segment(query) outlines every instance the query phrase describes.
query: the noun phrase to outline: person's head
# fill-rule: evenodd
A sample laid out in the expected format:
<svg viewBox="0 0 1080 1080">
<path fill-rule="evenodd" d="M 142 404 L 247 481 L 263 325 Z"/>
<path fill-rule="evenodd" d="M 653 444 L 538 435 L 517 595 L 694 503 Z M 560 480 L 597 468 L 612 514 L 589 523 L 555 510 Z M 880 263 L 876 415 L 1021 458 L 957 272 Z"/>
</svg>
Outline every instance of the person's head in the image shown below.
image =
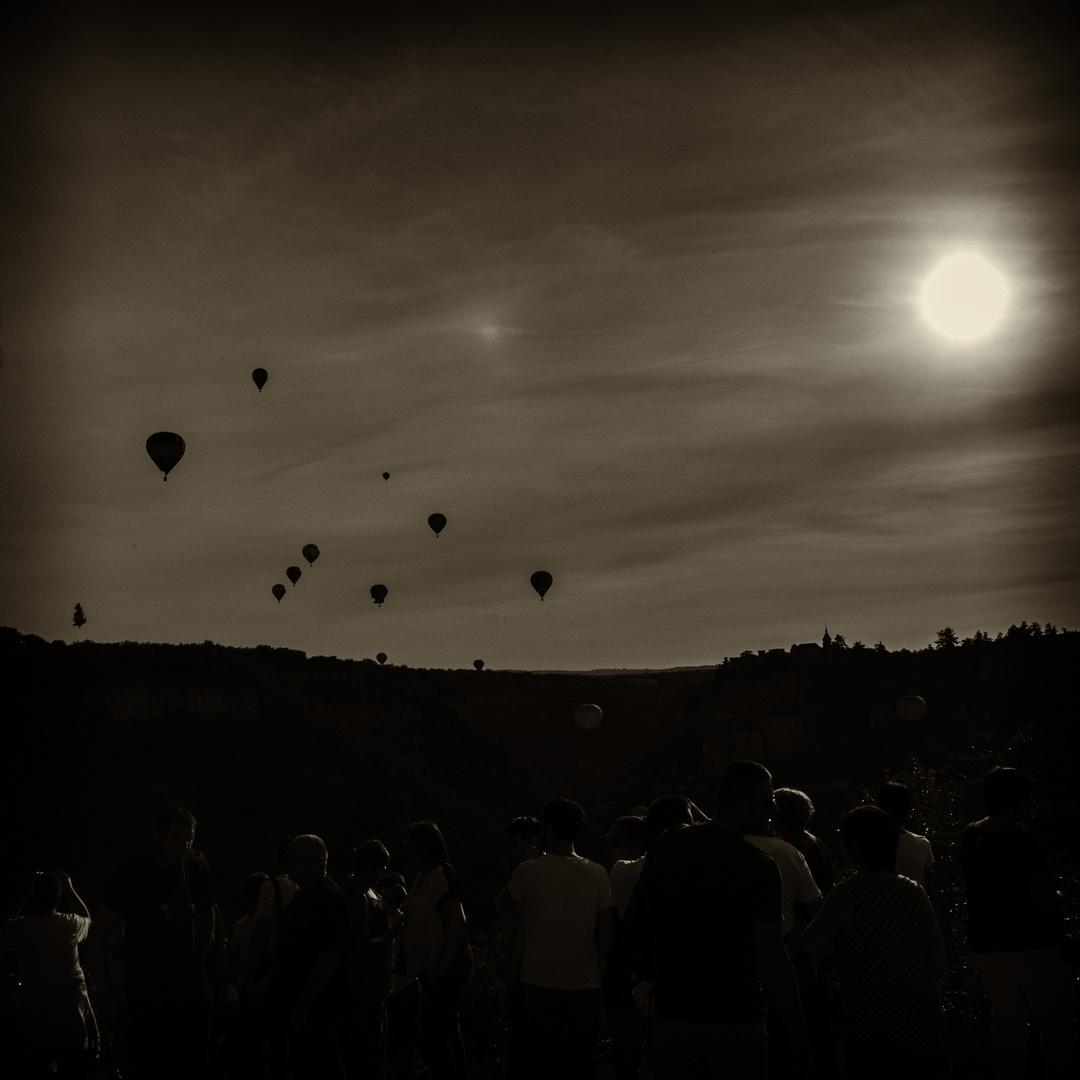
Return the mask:
<svg viewBox="0 0 1080 1080">
<path fill-rule="evenodd" d="M 328 855 L 326 845 L 320 837 L 312 834 L 305 834 L 296 837 L 291 843 L 286 856 L 286 868 L 289 878 L 302 888 L 322 880 L 326 874 Z"/>
<path fill-rule="evenodd" d="M 196 828 L 196 819 L 186 808 L 179 806 L 169 806 L 160 811 L 155 817 L 152 826 L 152 847 L 160 860 L 169 865 L 179 865 L 192 849 Z"/>
<path fill-rule="evenodd" d="M 641 817 L 626 815 L 615 820 L 610 833 L 610 841 L 615 851 L 616 860 L 633 860 L 641 857 L 647 849 L 649 838 L 649 831 L 645 821 Z"/>
<path fill-rule="evenodd" d="M 910 813 L 913 805 L 913 799 L 910 790 L 905 786 L 897 782 L 889 781 L 880 788 L 875 797 L 876 804 L 892 817 L 898 828 L 903 828 L 904 822 Z"/>
<path fill-rule="evenodd" d="M 776 811 L 773 822 L 778 828 L 798 832 L 806 829 L 813 816 L 815 808 L 809 796 L 801 790 L 790 788 L 779 788 L 773 792 L 776 805 Z"/>
<path fill-rule="evenodd" d="M 439 828 L 434 822 L 423 820 L 407 825 L 404 831 L 403 838 L 407 853 L 419 867 L 431 867 L 446 862 L 448 858 L 448 852 L 444 837 Z"/>
<path fill-rule="evenodd" d="M 654 840 L 664 832 L 673 827 L 693 824 L 693 815 L 689 799 L 683 796 L 673 795 L 663 795 L 654 800 L 648 808 L 646 819 L 646 825 L 650 838 Z"/>
<path fill-rule="evenodd" d="M 30 896 L 27 908 L 31 913 L 44 914 L 51 914 L 57 910 L 63 889 L 64 879 L 63 875 L 57 872 L 47 872 L 36 875 L 32 883 Z"/>
<path fill-rule="evenodd" d="M 878 806 L 860 806 L 848 812 L 841 822 L 840 835 L 846 850 L 865 868 L 870 870 L 889 871 L 895 868 L 899 838 L 899 829 L 892 817 Z"/>
<path fill-rule="evenodd" d="M 513 819 L 504 830 L 507 857 L 515 865 L 524 860 L 534 858 L 539 854 L 541 843 L 540 839 L 541 829 L 539 819 L 532 816 L 520 816 Z"/>
<path fill-rule="evenodd" d="M 568 842 L 573 843 L 580 831 L 586 819 L 585 812 L 579 804 L 565 797 L 557 797 L 548 801 L 543 807 L 540 818 L 543 834 L 550 837 L 556 841 L 564 843 Z"/>
<path fill-rule="evenodd" d="M 383 874 L 389 861 L 389 852 L 380 840 L 363 841 L 353 851 L 353 877 L 357 884 L 366 889 L 372 888 Z"/>
<path fill-rule="evenodd" d="M 263 872 L 256 872 L 249 875 L 246 880 L 244 889 L 245 903 L 248 914 L 253 916 L 257 907 L 260 894 L 264 883 L 269 880 L 269 875 Z"/>
<path fill-rule="evenodd" d="M 1033 782 L 1027 775 L 1014 768 L 1002 766 L 996 766 L 985 775 L 982 781 L 982 798 L 987 810 L 992 816 L 1007 810 L 1023 811 L 1030 808 L 1033 801 Z"/>
<path fill-rule="evenodd" d="M 754 761 L 742 760 L 730 763 L 724 770 L 719 781 L 716 800 L 717 815 L 725 825 L 744 833 L 767 833 L 775 806 L 770 773 L 765 767 Z"/>
</svg>

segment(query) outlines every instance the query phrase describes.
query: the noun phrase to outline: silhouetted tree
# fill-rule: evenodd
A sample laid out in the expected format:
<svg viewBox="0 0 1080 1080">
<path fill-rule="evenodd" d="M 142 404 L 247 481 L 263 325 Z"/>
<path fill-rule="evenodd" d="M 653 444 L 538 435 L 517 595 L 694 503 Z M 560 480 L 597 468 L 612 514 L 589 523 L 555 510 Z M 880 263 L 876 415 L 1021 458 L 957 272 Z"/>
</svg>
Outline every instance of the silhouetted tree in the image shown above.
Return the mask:
<svg viewBox="0 0 1080 1080">
<path fill-rule="evenodd" d="M 946 627 L 938 631 L 937 637 L 935 643 L 935 648 L 939 649 L 956 647 L 959 643 L 959 639 L 954 631 L 951 627 Z"/>
</svg>

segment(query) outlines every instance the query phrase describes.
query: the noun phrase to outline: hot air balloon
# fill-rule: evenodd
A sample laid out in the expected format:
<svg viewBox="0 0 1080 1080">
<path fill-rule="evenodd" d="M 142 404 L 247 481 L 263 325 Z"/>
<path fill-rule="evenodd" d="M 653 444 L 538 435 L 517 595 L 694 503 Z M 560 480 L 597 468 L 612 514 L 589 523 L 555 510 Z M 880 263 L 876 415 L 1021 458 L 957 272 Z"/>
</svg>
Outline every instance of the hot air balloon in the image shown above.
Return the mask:
<svg viewBox="0 0 1080 1080">
<path fill-rule="evenodd" d="M 481 659 L 477 659 L 473 661 L 474 668 L 478 671 L 482 670 L 484 666 L 484 661 Z"/>
<path fill-rule="evenodd" d="M 302 575 L 301 569 L 297 566 L 289 566 L 286 571 L 286 575 L 294 586 Z"/>
<path fill-rule="evenodd" d="M 544 596 L 551 586 L 553 581 L 552 576 L 546 571 L 540 570 L 535 572 L 531 576 L 530 581 L 534 589 L 539 595 L 543 602 Z"/>
<path fill-rule="evenodd" d="M 168 432 L 158 432 L 147 438 L 146 449 L 148 454 L 160 470 L 165 474 L 164 479 L 167 480 L 168 472 L 178 463 L 185 453 L 186 446 L 182 437 L 176 433 Z"/>
<path fill-rule="evenodd" d="M 383 652 L 379 652 L 376 656 L 376 659 L 380 665 L 385 664 L 388 655 Z"/>
<path fill-rule="evenodd" d="M 277 598 L 278 604 L 286 593 L 286 589 L 283 584 L 277 583 L 272 588 L 272 593 Z"/>
<path fill-rule="evenodd" d="M 387 587 L 381 584 L 375 584 L 370 589 L 370 594 L 377 605 L 381 606 L 388 593 Z"/>
<path fill-rule="evenodd" d="M 308 544 L 303 547 L 302 552 L 303 557 L 312 565 L 319 556 L 320 552 L 318 547 L 314 544 Z"/>
<path fill-rule="evenodd" d="M 262 388 L 266 383 L 268 379 L 268 372 L 262 367 L 254 369 L 252 373 L 252 378 L 258 388 L 260 393 Z"/>
<path fill-rule="evenodd" d="M 590 731 L 595 729 L 600 725 L 603 715 L 601 708 L 594 704 L 582 704 L 575 709 L 573 716 L 574 722 L 578 729 L 584 731 Z"/>
<path fill-rule="evenodd" d="M 437 538 L 447 522 L 446 517 L 438 512 L 428 517 L 428 523 L 430 527 L 435 533 Z"/>
<path fill-rule="evenodd" d="M 75 604 L 73 619 L 73 625 L 77 628 L 81 628 L 87 621 L 80 603 Z"/>
<path fill-rule="evenodd" d="M 908 722 L 915 722 L 921 719 L 925 713 L 926 705 L 924 699 L 916 695 L 904 695 L 896 703 L 897 714 L 900 718 Z"/>
<path fill-rule="evenodd" d="M 382 474 L 384 481 L 388 481 L 390 475 L 389 472 L 385 472 Z"/>
</svg>

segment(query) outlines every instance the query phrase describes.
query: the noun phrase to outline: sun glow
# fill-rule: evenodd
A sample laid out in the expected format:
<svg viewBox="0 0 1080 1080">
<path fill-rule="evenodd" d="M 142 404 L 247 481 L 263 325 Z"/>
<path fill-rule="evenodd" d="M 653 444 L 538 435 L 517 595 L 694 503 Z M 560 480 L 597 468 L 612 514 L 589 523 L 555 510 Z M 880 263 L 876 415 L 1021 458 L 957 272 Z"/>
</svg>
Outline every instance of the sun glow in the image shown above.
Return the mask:
<svg viewBox="0 0 1080 1080">
<path fill-rule="evenodd" d="M 970 342 L 983 338 L 992 332 L 1000 322 L 1008 302 L 1008 286 L 1004 275 L 980 254 L 967 253 L 951 255 L 942 260 L 923 282 L 919 296 L 919 308 L 924 319 L 938 332 L 955 341 Z"/>
</svg>

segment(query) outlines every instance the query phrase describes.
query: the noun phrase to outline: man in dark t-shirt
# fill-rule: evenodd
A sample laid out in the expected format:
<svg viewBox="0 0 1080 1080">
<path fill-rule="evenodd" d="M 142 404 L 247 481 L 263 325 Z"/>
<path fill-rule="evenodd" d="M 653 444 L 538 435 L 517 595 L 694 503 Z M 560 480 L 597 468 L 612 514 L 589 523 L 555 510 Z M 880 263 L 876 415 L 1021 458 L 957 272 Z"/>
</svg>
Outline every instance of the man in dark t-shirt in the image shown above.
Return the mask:
<svg viewBox="0 0 1080 1080">
<path fill-rule="evenodd" d="M 110 960 L 120 960 L 123 973 L 123 996 L 126 1007 L 130 1074 L 138 1080 L 198 1080 L 207 1074 L 207 1036 L 212 997 L 203 966 L 213 935 L 214 891 L 205 861 L 192 850 L 196 819 L 182 807 L 169 807 L 155 818 L 150 849 L 114 871 L 102 892 L 92 926 L 92 953 L 104 1002 L 103 1012 L 115 1023 L 119 1016 Z"/>
<path fill-rule="evenodd" d="M 296 1078 L 343 1078 L 342 1043 L 352 1007 L 346 960 L 350 946 L 348 901 L 340 887 L 326 875 L 327 851 L 322 839 L 311 834 L 296 837 L 290 846 L 286 863 L 289 876 L 300 888 L 283 911 L 274 954 L 272 974 L 272 1009 L 279 1022 L 286 1026 Z"/>
<path fill-rule="evenodd" d="M 763 986 L 774 1014 L 784 1023 L 791 1062 L 805 1062 L 806 1042 L 796 978 L 782 938 L 782 884 L 776 862 L 742 837 L 768 823 L 773 803 L 770 773 L 755 762 L 734 762 L 725 770 L 719 785 L 716 812 L 711 822 L 667 831 L 650 847 L 640 881 L 625 915 L 637 972 L 652 975 L 654 982 L 654 1049 L 658 1077 L 737 1077 L 741 1080 L 765 1080 L 768 1073 Z"/>
</svg>

